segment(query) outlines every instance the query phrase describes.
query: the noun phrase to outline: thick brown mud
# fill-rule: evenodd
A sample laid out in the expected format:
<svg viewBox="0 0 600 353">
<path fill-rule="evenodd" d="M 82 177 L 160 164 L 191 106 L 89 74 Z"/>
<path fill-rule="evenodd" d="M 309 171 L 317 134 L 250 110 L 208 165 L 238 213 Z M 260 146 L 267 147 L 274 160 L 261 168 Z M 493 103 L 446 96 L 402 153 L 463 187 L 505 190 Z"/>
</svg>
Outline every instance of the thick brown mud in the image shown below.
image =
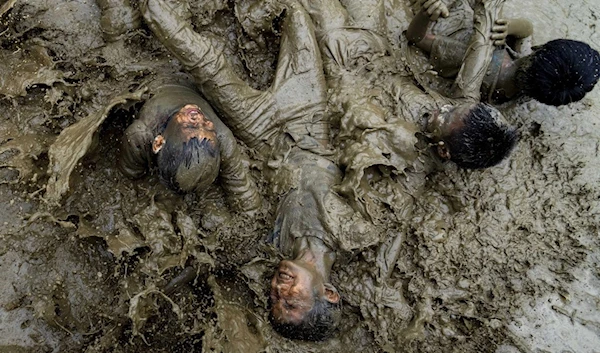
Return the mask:
<svg viewBox="0 0 600 353">
<path fill-rule="evenodd" d="M 521 139 L 512 156 L 497 167 L 482 171 L 463 171 L 449 164 L 427 177 L 410 213 L 402 207 L 378 207 L 374 213 L 381 233 L 370 234 L 369 241 L 381 239 L 387 246 L 373 245 L 359 252 L 346 252 L 334 267 L 331 280 L 343 295 L 343 324 L 337 336 L 323 344 L 286 340 L 273 331 L 268 320 L 267 284 L 281 255 L 263 241 L 272 232 L 278 199 L 263 177 L 263 166 L 252 149 L 243 147 L 267 206 L 252 218 L 230 211 L 228 200 L 218 182 L 206 195 L 177 196 L 165 189 L 154 175 L 132 181 L 116 169 L 121 137 L 148 95 L 143 87 L 155 77 L 178 73 L 182 67 L 134 14 L 121 19 L 103 18 L 95 1 L 32 0 L 4 2 L 0 9 L 0 352 L 321 352 L 597 352 L 600 346 L 600 251 L 599 98 L 598 87 L 579 103 L 555 109 L 532 101 L 519 101 L 499 107 L 510 123 L 518 127 Z M 280 18 L 263 32 L 247 33 L 247 12 L 254 1 L 199 0 L 188 5 L 195 31 L 212 33 L 219 38 L 236 73 L 256 89 L 268 89 L 274 75 L 280 39 Z M 385 14 L 386 26 L 379 29 L 391 45 L 393 60 L 378 61 L 354 86 L 362 92 L 372 92 L 380 106 L 397 115 L 412 113 L 398 104 L 398 94 L 387 80 L 389 74 L 414 75 L 425 88 L 448 89 L 449 83 L 431 73 L 424 57 L 408 48 L 403 33 L 413 15 L 408 0 L 385 0 Z M 585 41 L 600 49 L 600 36 L 596 31 L 599 4 L 576 1 L 533 1 L 527 4 L 507 0 L 503 16 L 528 17 L 534 24 L 533 45 L 561 36 Z M 466 0 L 449 1 L 451 16 L 432 30 L 451 32 L 456 39 L 467 40 L 464 24 L 473 18 Z M 334 141 L 344 147 L 346 114 L 338 99 L 346 93 L 343 88 L 329 90 L 328 112 L 339 120 Z M 176 278 L 186 268 L 193 268 L 194 281 L 178 285 Z M 107 33 L 103 25 L 122 19 L 123 34 Z M 358 27 L 362 18 L 351 18 Z"/>
</svg>

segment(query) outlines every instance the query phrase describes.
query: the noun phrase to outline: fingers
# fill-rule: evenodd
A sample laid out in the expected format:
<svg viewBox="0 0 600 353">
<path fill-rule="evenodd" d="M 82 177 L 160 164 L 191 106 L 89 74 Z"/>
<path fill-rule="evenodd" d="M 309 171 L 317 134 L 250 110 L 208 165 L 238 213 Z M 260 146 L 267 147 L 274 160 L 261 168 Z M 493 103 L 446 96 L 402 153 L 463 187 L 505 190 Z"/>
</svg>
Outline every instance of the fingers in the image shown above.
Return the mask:
<svg viewBox="0 0 600 353">
<path fill-rule="evenodd" d="M 507 33 L 505 32 L 502 32 L 498 33 L 494 33 L 489 37 L 494 41 L 494 45 L 497 46 L 501 46 L 506 44 Z"/>
<path fill-rule="evenodd" d="M 507 20 L 501 19 L 499 19 L 495 21 L 496 25 L 492 26 L 492 34 L 490 37 L 494 42 L 495 47 L 496 46 L 502 46 L 506 44 L 506 39 L 508 35 L 508 27 Z"/>
<path fill-rule="evenodd" d="M 442 1 L 438 0 L 427 0 L 423 5 L 423 11 L 426 11 L 429 16 L 430 20 L 433 21 L 437 20 L 440 16 L 445 17 L 449 16 L 449 12 L 446 6 Z"/>
<path fill-rule="evenodd" d="M 440 10 L 440 16 L 443 18 L 445 18 L 449 16 L 449 11 L 447 7 L 444 3 L 441 3 Z"/>
<path fill-rule="evenodd" d="M 495 39 L 493 37 L 501 35 L 501 36 L 506 37 L 508 34 L 508 27 L 505 25 L 499 25 L 501 26 L 496 25 L 492 27 L 492 40 L 493 39 Z"/>
<path fill-rule="evenodd" d="M 424 0 L 423 3 L 422 8 L 425 10 L 429 10 L 430 7 L 436 3 L 440 1 L 438 0 Z"/>
</svg>

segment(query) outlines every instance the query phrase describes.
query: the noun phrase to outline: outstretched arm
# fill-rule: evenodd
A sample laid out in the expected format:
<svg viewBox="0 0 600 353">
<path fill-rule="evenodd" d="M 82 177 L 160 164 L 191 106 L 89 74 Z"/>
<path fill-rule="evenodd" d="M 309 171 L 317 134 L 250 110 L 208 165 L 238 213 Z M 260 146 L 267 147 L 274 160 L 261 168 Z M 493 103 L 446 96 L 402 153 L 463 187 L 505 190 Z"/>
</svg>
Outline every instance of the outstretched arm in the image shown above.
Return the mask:
<svg viewBox="0 0 600 353">
<path fill-rule="evenodd" d="M 145 21 L 155 35 L 182 64 L 187 71 L 192 74 L 204 94 L 224 115 L 229 126 L 238 137 L 251 147 L 265 147 L 261 135 L 271 123 L 274 107 L 272 96 L 269 92 L 263 92 L 254 89 L 237 76 L 222 52 L 218 50 L 217 40 L 209 35 L 202 35 L 194 31 L 190 23 L 181 17 L 164 0 L 142 0 L 141 6 L 142 13 Z"/>
</svg>

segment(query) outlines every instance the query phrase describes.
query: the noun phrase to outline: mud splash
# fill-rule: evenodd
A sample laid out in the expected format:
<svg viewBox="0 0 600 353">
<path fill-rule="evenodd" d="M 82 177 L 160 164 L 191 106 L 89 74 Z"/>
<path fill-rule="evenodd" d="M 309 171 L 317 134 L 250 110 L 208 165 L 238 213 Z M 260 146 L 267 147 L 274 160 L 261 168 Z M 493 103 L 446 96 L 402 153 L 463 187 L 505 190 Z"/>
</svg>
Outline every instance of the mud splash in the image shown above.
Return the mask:
<svg viewBox="0 0 600 353">
<path fill-rule="evenodd" d="M 0 144 L 0 222 L 2 226 L 0 252 L 0 350 L 11 352 L 55 351 L 60 352 L 213 351 L 234 352 L 285 351 L 447 352 L 449 346 L 458 352 L 495 352 L 510 346 L 522 351 L 557 348 L 518 337 L 516 325 L 538 299 L 556 295 L 552 311 L 561 313 L 578 303 L 582 291 L 574 281 L 588 275 L 597 283 L 593 259 L 598 259 L 599 190 L 597 133 L 598 88 L 580 103 L 557 109 L 530 102 L 502 106 L 505 116 L 520 129 L 521 143 L 509 161 L 488 171 L 466 172 L 449 166 L 425 179 L 424 194 L 416 200 L 409 225 L 398 223 L 404 216 L 399 209 L 377 210 L 388 242 L 348 256 L 334 269 L 333 282 L 343 294 L 345 321 L 338 337 L 322 344 L 287 341 L 274 333 L 268 324 L 265 288 L 279 255 L 262 240 L 273 229 L 273 208 L 252 219 L 227 211 L 226 197 L 218 186 L 203 198 L 192 195 L 181 198 L 165 190 L 153 176 L 135 182 L 123 177 L 116 168 L 120 137 L 138 110 L 144 93 L 135 91 L 153 77 L 180 71 L 180 66 L 145 27 L 129 26 L 118 36 L 104 37 L 100 8 L 90 1 L 33 0 L 25 2 L 6 1 L 0 12 L 2 62 Z M 260 35 L 244 32 L 244 15 L 252 1 L 203 0 L 189 5 L 196 30 L 231 39 L 221 45 L 239 75 L 256 88 L 267 88 L 272 79 L 279 45 L 276 23 Z M 387 28 L 381 28 L 399 61 L 373 70 L 372 79 L 361 81 L 362 89 L 377 92 L 378 104 L 402 115 L 394 90 L 381 82 L 390 74 L 406 74 L 403 56 L 423 86 L 442 87 L 448 83 L 431 74 L 420 53 L 408 53 L 402 33 L 412 16 L 408 2 L 385 0 L 385 14 Z M 566 12 L 567 4 L 546 4 L 547 16 L 535 11 L 535 3 L 523 5 L 508 1 L 504 15 L 530 14 L 535 26 L 534 43 L 570 35 L 566 28 L 575 27 L 598 49 L 600 44 L 591 13 L 600 11 L 597 5 L 585 4 L 586 11 Z M 187 267 L 195 268 L 195 280 L 165 297 L 161 292 Z M 339 115 L 341 142 L 345 123 L 351 120 L 332 92 L 328 110 Z M 451 16 L 457 37 L 464 36 L 459 26 L 470 17 Z M 271 206 L 278 203 L 265 184 L 260 185 Z M 261 183 L 261 164 L 255 161 L 251 169 Z M 454 1 L 451 10 L 465 8 L 467 1 Z M 564 348 L 582 352 L 575 343 L 564 343 Z M 597 313 L 587 318 L 591 326 L 598 322 Z M 86 124 L 85 135 L 71 131 Z M 567 342 L 578 337 L 567 330 Z"/>
</svg>

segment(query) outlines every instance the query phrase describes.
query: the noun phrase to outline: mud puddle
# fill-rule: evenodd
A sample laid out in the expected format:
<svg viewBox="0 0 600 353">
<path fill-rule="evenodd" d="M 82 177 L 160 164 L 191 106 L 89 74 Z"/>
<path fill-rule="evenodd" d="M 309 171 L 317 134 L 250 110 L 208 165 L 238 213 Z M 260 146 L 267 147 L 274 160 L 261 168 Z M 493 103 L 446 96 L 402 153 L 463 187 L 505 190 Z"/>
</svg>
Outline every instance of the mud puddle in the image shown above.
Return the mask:
<svg viewBox="0 0 600 353">
<path fill-rule="evenodd" d="M 261 184 L 271 207 L 253 220 L 227 211 L 223 191 L 216 185 L 209 200 L 171 195 L 153 176 L 135 182 L 123 177 L 116 168 L 121 134 L 133 119 L 145 92 L 137 90 L 154 76 L 180 71 L 180 66 L 144 26 L 115 42 L 106 42 L 100 27 L 100 10 L 94 1 L 31 0 L 4 3 L 0 32 L 0 111 L 0 270 L 0 352 L 181 352 L 204 351 L 241 352 L 342 352 L 520 352 L 557 351 L 592 352 L 598 348 L 600 317 L 597 299 L 600 286 L 598 268 L 600 193 L 598 133 L 600 92 L 597 88 L 579 103 L 557 109 L 530 102 L 501 107 L 512 124 L 518 126 L 522 139 L 515 153 L 500 166 L 484 171 L 466 172 L 451 167 L 428 178 L 425 195 L 419 201 L 399 255 L 385 284 L 376 282 L 377 247 L 369 248 L 334 268 L 333 282 L 343 294 L 344 322 L 338 337 L 324 343 L 293 342 L 280 337 L 269 327 L 266 287 L 279 255 L 262 241 L 272 228 L 277 199 Z M 204 0 L 189 4 L 195 29 L 231 39 L 223 47 L 238 73 L 256 88 L 267 88 L 273 76 L 279 39 L 277 34 L 264 36 L 267 45 L 252 41 L 243 31 L 235 14 L 236 1 Z M 567 0 L 559 3 L 506 1 L 505 15 L 528 17 L 535 23 L 534 44 L 561 37 L 584 40 L 600 49 L 600 35 L 595 31 L 600 5 Z M 71 142 L 86 146 L 80 158 L 64 158 L 74 163 L 61 164 L 48 156 L 62 130 L 87 119 L 98 124 L 97 133 Z M 398 53 L 406 43 L 401 34 L 412 17 L 407 0 L 386 0 L 387 38 Z M 160 291 L 188 265 L 196 269 L 195 280 L 167 297 Z M 262 184 L 259 163 L 251 169 Z M 390 223 L 387 234 L 396 234 L 399 225 Z"/>
</svg>

